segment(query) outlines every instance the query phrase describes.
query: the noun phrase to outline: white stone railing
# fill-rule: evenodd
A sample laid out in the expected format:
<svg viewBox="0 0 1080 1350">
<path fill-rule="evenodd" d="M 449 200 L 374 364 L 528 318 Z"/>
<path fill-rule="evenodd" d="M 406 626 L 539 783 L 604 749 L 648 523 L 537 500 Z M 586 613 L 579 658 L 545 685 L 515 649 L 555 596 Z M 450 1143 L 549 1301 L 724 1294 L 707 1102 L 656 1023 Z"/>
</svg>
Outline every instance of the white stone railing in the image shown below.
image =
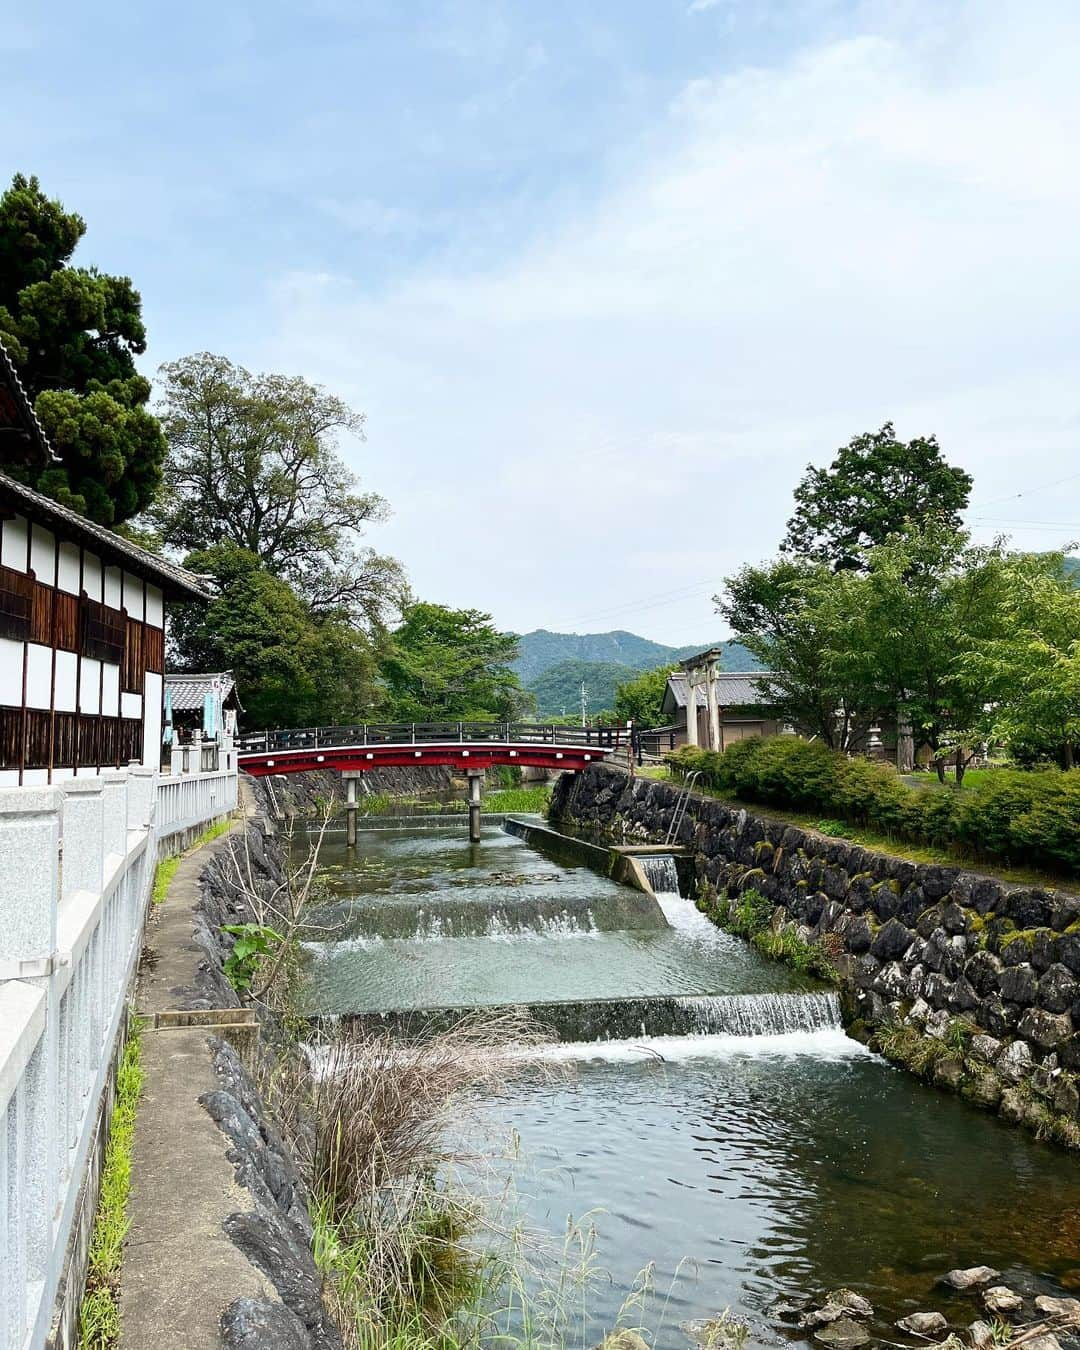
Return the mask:
<svg viewBox="0 0 1080 1350">
<path fill-rule="evenodd" d="M 237 803 L 235 761 L 231 771 L 170 779 L 137 767 L 47 787 L 0 789 L 0 1131 L 0 1350 L 36 1350 L 45 1345 L 57 1308 L 63 1305 L 56 1345 L 68 1345 L 84 1272 L 81 1267 L 96 1185 L 80 1195 L 87 1174 L 96 1177 L 101 1143 L 98 1128 L 137 963 L 159 846 L 177 833 L 225 814 Z M 66 1292 L 58 1306 L 62 1276 Z"/>
</svg>

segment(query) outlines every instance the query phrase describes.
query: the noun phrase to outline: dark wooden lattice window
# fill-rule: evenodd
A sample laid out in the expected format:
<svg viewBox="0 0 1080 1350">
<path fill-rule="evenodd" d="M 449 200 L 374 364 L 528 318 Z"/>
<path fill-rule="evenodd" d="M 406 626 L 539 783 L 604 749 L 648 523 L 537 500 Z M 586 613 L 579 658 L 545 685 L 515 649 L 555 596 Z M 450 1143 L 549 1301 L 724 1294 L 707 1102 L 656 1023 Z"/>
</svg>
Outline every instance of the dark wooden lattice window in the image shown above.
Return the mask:
<svg viewBox="0 0 1080 1350">
<path fill-rule="evenodd" d="M 102 763 L 99 754 L 101 718 L 93 715 L 79 715 L 77 722 L 77 760 L 79 765 L 96 766 Z"/>
<path fill-rule="evenodd" d="M 121 675 L 121 687 L 124 692 L 142 693 L 144 684 L 145 660 L 144 626 L 141 621 L 128 618 L 125 627 L 124 656 Z"/>
<path fill-rule="evenodd" d="M 49 768 L 51 763 L 52 713 L 43 711 L 27 710 L 25 727 L 26 735 L 25 768 Z"/>
<path fill-rule="evenodd" d="M 72 767 L 75 763 L 75 757 L 77 733 L 77 715 L 71 712 L 54 714 L 54 733 L 53 764 L 57 767 Z"/>
<path fill-rule="evenodd" d="M 164 629 L 147 624 L 144 628 L 145 669 L 157 673 L 164 673 Z"/>
<path fill-rule="evenodd" d="M 7 567 L 0 567 L 0 637 L 24 641 L 30 637 L 33 582 L 32 576 Z"/>
<path fill-rule="evenodd" d="M 98 738 L 98 745 L 99 763 L 103 765 L 118 765 L 125 762 L 120 745 L 119 722 L 117 718 L 109 717 L 99 718 Z"/>
<path fill-rule="evenodd" d="M 82 655 L 119 665 L 123 662 L 125 640 L 125 612 L 92 600 L 84 595 L 82 599 L 81 650 Z"/>
<path fill-rule="evenodd" d="M 143 753 L 143 723 L 141 719 L 122 718 L 119 724 L 120 737 L 119 752 L 119 763 L 124 764 L 130 761 L 141 761 Z"/>
<path fill-rule="evenodd" d="M 76 651 L 79 647 L 79 599 L 75 595 L 57 590 L 54 594 L 55 620 L 55 644 L 57 648 L 69 651 Z"/>
<path fill-rule="evenodd" d="M 8 707 L 0 707 L 0 769 L 17 769 L 21 767 L 23 743 L 24 711 L 20 708 Z"/>
</svg>

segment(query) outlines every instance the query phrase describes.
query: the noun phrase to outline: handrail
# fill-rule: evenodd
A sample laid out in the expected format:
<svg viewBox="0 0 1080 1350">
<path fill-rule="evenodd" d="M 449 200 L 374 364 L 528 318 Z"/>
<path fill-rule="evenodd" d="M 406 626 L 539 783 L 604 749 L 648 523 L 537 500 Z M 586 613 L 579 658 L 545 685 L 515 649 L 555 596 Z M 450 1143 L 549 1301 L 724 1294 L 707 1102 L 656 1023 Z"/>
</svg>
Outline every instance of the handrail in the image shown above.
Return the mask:
<svg viewBox="0 0 1080 1350">
<path fill-rule="evenodd" d="M 567 727 L 549 723 L 456 721 L 400 724 L 355 724 L 350 726 L 290 728 L 251 733 L 238 737 L 235 744 L 240 757 L 277 751 L 341 748 L 358 745 L 433 744 L 473 744 L 487 742 L 507 744 L 548 744 L 557 746 L 617 749 L 630 738 L 627 727 Z"/>
</svg>

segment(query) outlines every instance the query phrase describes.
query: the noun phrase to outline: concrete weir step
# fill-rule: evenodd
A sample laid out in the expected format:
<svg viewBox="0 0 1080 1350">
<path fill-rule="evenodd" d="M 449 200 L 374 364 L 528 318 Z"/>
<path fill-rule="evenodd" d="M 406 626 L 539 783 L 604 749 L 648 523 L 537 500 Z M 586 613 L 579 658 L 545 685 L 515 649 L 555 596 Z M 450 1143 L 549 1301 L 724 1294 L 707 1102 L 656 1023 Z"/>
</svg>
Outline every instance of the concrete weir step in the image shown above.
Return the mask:
<svg viewBox="0 0 1080 1350">
<path fill-rule="evenodd" d="M 803 992 L 685 996 L 665 995 L 592 1000 L 564 1000 L 532 1004 L 394 1010 L 315 1020 L 319 1032 L 329 1034 L 344 1025 L 374 1033 L 389 1033 L 404 1040 L 419 1040 L 451 1029 L 479 1012 L 527 1014 L 539 1028 L 561 1043 L 624 1040 L 642 1037 L 726 1035 L 752 1037 L 838 1029 L 842 1026 L 838 996 L 833 992 Z"/>
</svg>

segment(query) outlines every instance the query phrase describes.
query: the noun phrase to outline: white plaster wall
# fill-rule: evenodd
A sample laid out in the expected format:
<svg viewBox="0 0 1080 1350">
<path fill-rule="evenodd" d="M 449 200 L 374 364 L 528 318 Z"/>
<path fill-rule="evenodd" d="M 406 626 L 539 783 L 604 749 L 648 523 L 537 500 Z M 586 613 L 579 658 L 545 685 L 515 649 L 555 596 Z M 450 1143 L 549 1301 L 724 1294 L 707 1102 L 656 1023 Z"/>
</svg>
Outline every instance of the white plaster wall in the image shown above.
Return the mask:
<svg viewBox="0 0 1080 1350">
<path fill-rule="evenodd" d="M 100 602 L 102 598 L 102 565 L 99 557 L 86 552 L 83 563 L 83 589 L 91 600 Z"/>
<path fill-rule="evenodd" d="M 54 585 L 56 566 L 56 541 L 53 532 L 36 523 L 32 526 L 31 545 L 31 565 L 38 581 L 50 585 Z"/>
<path fill-rule="evenodd" d="M 144 596 L 144 588 L 141 579 L 125 571 L 123 575 L 123 603 L 130 618 L 142 621 L 145 613 Z"/>
<path fill-rule="evenodd" d="M 61 540 L 59 548 L 59 560 L 58 587 L 68 593 L 78 595 L 80 590 L 80 576 L 79 553 L 78 547 L 67 541 Z"/>
<path fill-rule="evenodd" d="M 27 664 L 26 707 L 48 710 L 51 706 L 52 684 L 52 649 L 35 643 L 29 643 L 27 647 Z"/>
<path fill-rule="evenodd" d="M 0 704 L 19 707 L 22 703 L 22 679 L 24 642 L 0 637 Z"/>
<path fill-rule="evenodd" d="M 142 718 L 142 699 L 140 695 L 131 693 L 121 693 L 120 713 L 124 718 Z"/>
<path fill-rule="evenodd" d="M 16 516 L 3 522 L 2 537 L 0 537 L 0 561 L 5 566 L 25 572 L 27 567 L 27 522 L 24 517 Z"/>
<path fill-rule="evenodd" d="M 121 606 L 121 568 L 106 566 L 104 570 L 104 604 L 117 609 Z"/>
<path fill-rule="evenodd" d="M 77 656 L 74 652 L 56 651 L 56 660 L 55 706 L 56 711 L 71 712 L 76 711 Z"/>
<path fill-rule="evenodd" d="M 148 583 L 146 589 L 146 622 L 160 629 L 164 624 L 164 614 L 163 597 L 160 589 Z"/>
<path fill-rule="evenodd" d="M 19 775 L 18 770 L 0 770 L 0 787 L 17 787 L 19 784 Z"/>
<path fill-rule="evenodd" d="M 70 779 L 75 777 L 75 772 L 73 768 L 69 766 L 63 767 L 54 767 L 52 777 L 54 783 Z"/>
<path fill-rule="evenodd" d="M 47 769 L 41 768 L 28 768 L 23 770 L 23 786 L 47 786 L 49 781 L 49 774 Z"/>
<path fill-rule="evenodd" d="M 96 715 L 100 710 L 100 674 L 101 664 L 100 660 L 84 657 L 81 666 L 81 679 L 79 693 L 79 712 Z"/>
<path fill-rule="evenodd" d="M 161 722 L 163 682 L 163 676 L 149 671 L 145 678 L 145 705 L 143 762 L 146 767 L 158 769 L 160 763 L 162 726 Z"/>
<path fill-rule="evenodd" d="M 117 716 L 120 710 L 120 667 L 105 662 L 103 669 L 103 675 L 101 705 L 101 714 L 107 716 Z"/>
</svg>

